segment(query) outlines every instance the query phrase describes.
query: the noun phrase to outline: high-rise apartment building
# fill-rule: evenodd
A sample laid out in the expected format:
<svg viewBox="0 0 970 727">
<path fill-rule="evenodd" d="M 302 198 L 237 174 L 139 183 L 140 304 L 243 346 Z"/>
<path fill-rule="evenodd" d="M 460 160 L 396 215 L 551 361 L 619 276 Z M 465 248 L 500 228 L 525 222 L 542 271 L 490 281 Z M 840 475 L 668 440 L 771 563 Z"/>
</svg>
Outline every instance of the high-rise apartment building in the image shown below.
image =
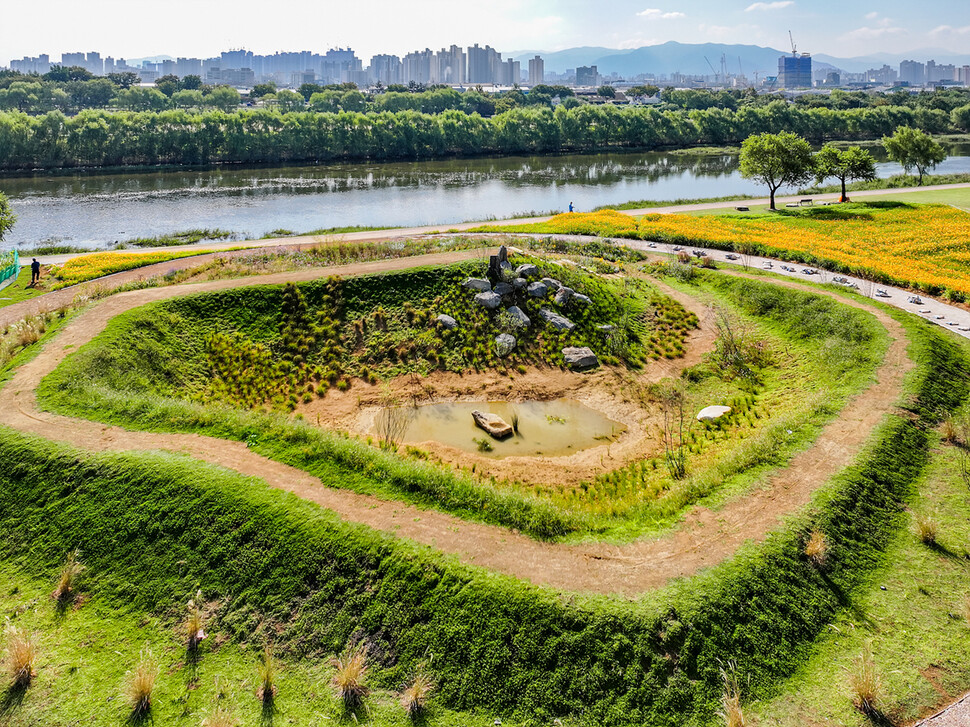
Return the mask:
<svg viewBox="0 0 970 727">
<path fill-rule="evenodd" d="M 778 85 L 783 88 L 809 88 L 813 87 L 812 62 L 810 54 L 805 53 L 780 56 L 778 63 Z"/>
<path fill-rule="evenodd" d="M 922 86 L 926 81 L 926 68 L 924 64 L 920 62 L 911 60 L 905 60 L 900 63 L 899 74 L 899 80 L 914 86 Z"/>
<path fill-rule="evenodd" d="M 402 81 L 402 64 L 400 59 L 397 55 L 380 54 L 372 57 L 370 65 L 370 79 L 375 82 L 379 82 L 385 86 L 393 84 L 400 84 Z"/>
<path fill-rule="evenodd" d="M 599 85 L 599 76 L 597 66 L 593 65 L 588 67 L 577 67 L 576 72 L 576 86 L 595 86 Z"/>
<path fill-rule="evenodd" d="M 528 83 L 533 86 L 544 83 L 544 60 L 538 55 L 528 61 Z"/>
</svg>

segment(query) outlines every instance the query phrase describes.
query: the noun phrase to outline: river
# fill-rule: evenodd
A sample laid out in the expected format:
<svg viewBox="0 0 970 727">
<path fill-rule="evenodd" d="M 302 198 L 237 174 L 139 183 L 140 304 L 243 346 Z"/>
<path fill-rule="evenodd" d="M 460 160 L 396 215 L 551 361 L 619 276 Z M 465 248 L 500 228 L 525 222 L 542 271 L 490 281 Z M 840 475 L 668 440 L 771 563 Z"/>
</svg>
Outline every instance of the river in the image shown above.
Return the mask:
<svg viewBox="0 0 970 727">
<path fill-rule="evenodd" d="M 255 238 L 280 230 L 298 232 L 357 225 L 387 227 L 433 225 L 565 210 L 571 201 L 578 211 L 636 200 L 674 200 L 737 195 L 765 196 L 766 189 L 739 176 L 737 155 L 725 154 L 619 152 L 549 157 L 517 157 L 393 163 L 249 168 L 225 167 L 207 169 L 66 174 L 0 178 L 0 190 L 8 196 L 19 219 L 4 241 L 5 248 L 54 242 L 96 248 L 131 239 L 202 228 L 230 230 L 242 238 Z M 970 145 L 954 145 L 935 173 L 970 173 Z M 899 166 L 879 161 L 880 177 L 900 172 Z"/>
</svg>

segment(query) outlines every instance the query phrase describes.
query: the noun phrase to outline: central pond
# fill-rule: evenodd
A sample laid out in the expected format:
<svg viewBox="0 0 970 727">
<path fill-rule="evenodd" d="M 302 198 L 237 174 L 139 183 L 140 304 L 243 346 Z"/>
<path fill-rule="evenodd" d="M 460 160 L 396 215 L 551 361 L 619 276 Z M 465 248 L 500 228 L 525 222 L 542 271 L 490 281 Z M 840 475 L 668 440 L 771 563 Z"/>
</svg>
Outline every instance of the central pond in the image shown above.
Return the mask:
<svg viewBox="0 0 970 727">
<path fill-rule="evenodd" d="M 281 230 L 300 232 L 357 225 L 383 227 L 435 225 L 565 210 L 572 201 L 579 211 L 636 200 L 668 200 L 739 195 L 764 196 L 765 189 L 739 175 L 737 155 L 688 152 L 621 152 L 561 156 L 488 158 L 389 163 L 145 171 L 128 170 L 113 174 L 80 172 L 0 178 L 0 190 L 8 196 L 19 219 L 4 241 L 4 246 L 32 246 L 49 241 L 96 248 L 127 240 L 201 228 L 229 230 L 244 238 L 256 238 Z M 936 169 L 938 173 L 970 172 L 970 145 L 950 145 L 950 157 Z M 880 177 L 900 172 L 898 165 L 879 160 Z"/>
<path fill-rule="evenodd" d="M 626 430 L 626 426 L 575 400 L 558 399 L 549 401 L 505 402 L 453 402 L 429 404 L 410 410 L 410 420 L 402 440 L 407 443 L 434 441 L 448 446 L 494 458 L 514 456 L 534 456 L 555 457 L 568 455 L 613 441 Z M 500 441 L 492 438 L 474 424 L 472 414 L 474 410 L 490 412 L 498 415 L 511 425 L 518 416 L 518 434 Z M 480 450 L 478 442 L 485 440 L 493 448 L 489 451 Z"/>
</svg>

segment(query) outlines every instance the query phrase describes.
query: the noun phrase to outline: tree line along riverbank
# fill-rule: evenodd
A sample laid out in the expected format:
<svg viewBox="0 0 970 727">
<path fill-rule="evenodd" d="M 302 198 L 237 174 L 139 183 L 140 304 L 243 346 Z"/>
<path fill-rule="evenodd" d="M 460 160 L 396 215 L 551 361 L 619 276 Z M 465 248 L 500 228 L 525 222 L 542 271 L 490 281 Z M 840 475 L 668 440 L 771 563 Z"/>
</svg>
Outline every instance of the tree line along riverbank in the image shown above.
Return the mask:
<svg viewBox="0 0 970 727">
<path fill-rule="evenodd" d="M 801 108 L 778 101 L 763 106 L 734 109 L 681 110 L 587 105 L 571 108 L 517 108 L 488 118 L 455 110 L 430 115 L 414 111 L 363 113 L 282 112 L 278 110 L 125 112 L 90 110 L 69 118 L 57 111 L 34 117 L 20 112 L 0 113 L 0 171 L 84 167 L 299 162 L 424 159 L 443 157 L 514 154 L 552 154 L 612 149 L 668 149 L 737 144 L 754 133 L 792 131 L 812 141 L 877 139 L 905 125 L 938 135 L 964 130 L 964 108 L 952 110 L 888 106 L 855 109 Z"/>
</svg>

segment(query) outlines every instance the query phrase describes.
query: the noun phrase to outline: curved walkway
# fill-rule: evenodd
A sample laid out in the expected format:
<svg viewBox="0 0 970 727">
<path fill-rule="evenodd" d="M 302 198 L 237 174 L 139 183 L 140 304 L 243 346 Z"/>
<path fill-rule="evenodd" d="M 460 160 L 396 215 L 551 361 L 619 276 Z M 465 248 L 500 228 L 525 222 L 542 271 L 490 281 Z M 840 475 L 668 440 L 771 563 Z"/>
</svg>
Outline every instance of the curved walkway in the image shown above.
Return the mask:
<svg viewBox="0 0 970 727">
<path fill-rule="evenodd" d="M 903 328 L 887 314 L 821 290 L 848 305 L 869 310 L 889 332 L 892 341 L 888 354 L 877 370 L 875 383 L 848 403 L 837 418 L 824 427 L 816 442 L 755 492 L 729 502 L 717 511 L 694 507 L 683 525 L 665 537 L 617 546 L 601 543 L 567 545 L 539 542 L 505 528 L 466 521 L 448 514 L 327 487 L 309 474 L 254 454 L 242 443 L 191 434 L 164 434 L 140 432 L 38 411 L 34 389 L 64 358 L 100 333 L 114 316 L 147 303 L 207 291 L 313 279 L 332 274 L 352 275 L 452 262 L 478 256 L 480 251 L 469 251 L 128 292 L 108 297 L 74 319 L 29 362 L 20 367 L 0 393 L 0 424 L 90 450 L 165 450 L 179 452 L 253 476 L 336 512 L 343 519 L 406 538 L 455 556 L 461 561 L 562 590 L 635 595 L 721 562 L 748 540 L 760 541 L 777 528 L 782 518 L 807 504 L 816 488 L 855 459 L 875 426 L 899 399 L 904 375 L 910 368 Z M 801 288 L 796 282 L 778 281 L 780 285 Z"/>
</svg>

